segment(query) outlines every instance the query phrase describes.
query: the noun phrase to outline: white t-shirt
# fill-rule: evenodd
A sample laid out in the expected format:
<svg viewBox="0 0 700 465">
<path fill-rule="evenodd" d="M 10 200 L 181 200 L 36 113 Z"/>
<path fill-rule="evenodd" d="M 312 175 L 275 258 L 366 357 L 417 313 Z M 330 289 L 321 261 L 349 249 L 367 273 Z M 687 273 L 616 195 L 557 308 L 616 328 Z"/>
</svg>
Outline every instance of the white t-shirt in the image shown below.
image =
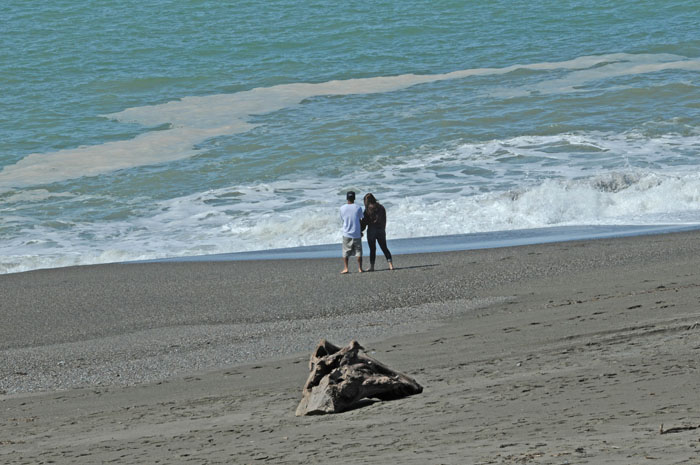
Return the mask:
<svg viewBox="0 0 700 465">
<path fill-rule="evenodd" d="M 363 215 L 363 211 L 361 207 L 354 203 L 352 204 L 346 204 L 340 207 L 340 214 L 343 224 L 342 233 L 344 237 L 353 238 L 361 238 L 361 228 L 360 221 Z"/>
</svg>

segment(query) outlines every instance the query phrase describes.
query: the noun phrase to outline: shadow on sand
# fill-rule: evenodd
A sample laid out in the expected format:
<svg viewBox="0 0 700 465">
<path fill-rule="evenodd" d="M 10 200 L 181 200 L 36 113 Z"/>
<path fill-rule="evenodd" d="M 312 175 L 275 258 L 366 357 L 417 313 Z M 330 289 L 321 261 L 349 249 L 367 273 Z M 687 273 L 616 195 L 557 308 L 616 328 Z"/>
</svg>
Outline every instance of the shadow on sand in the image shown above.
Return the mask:
<svg viewBox="0 0 700 465">
<path fill-rule="evenodd" d="M 407 266 L 401 267 L 395 266 L 393 271 L 387 268 L 385 269 L 375 269 L 374 271 L 370 271 L 366 270 L 366 272 L 372 273 L 383 272 L 397 271 L 413 269 L 425 268 L 429 268 L 433 267 L 440 266 L 439 264 L 429 264 L 425 265 L 421 265 Z"/>
</svg>

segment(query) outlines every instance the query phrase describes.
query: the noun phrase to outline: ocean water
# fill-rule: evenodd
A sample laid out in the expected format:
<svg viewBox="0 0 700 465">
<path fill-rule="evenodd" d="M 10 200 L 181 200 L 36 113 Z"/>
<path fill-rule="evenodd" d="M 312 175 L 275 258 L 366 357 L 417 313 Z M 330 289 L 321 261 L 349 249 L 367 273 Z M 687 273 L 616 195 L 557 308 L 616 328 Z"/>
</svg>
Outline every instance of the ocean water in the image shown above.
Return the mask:
<svg viewBox="0 0 700 465">
<path fill-rule="evenodd" d="M 118 0 L 32 2 L 5 0 L 0 8 L 0 273 L 69 265 L 238 252 L 335 243 L 340 240 L 338 211 L 346 191 L 371 192 L 388 208 L 388 239 L 596 225 L 698 225 L 700 218 L 700 10 L 696 1 L 408 1 L 342 2 L 163 0 L 150 2 Z"/>
</svg>

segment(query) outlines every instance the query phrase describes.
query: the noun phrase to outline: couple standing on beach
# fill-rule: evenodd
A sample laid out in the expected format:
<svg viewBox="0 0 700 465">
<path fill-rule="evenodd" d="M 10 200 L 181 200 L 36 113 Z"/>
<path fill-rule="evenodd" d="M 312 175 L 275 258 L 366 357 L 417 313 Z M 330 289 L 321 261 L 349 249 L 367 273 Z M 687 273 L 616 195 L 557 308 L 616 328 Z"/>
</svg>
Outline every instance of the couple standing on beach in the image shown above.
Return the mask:
<svg viewBox="0 0 700 465">
<path fill-rule="evenodd" d="M 342 274 L 349 273 L 348 260 L 351 255 L 356 256 L 358 261 L 358 271 L 363 273 L 362 264 L 362 232 L 367 227 L 367 239 L 370 250 L 370 267 L 367 271 L 373 271 L 376 257 L 376 243 L 378 242 L 387 260 L 390 270 L 394 270 L 391 254 L 387 246 L 385 229 L 386 223 L 386 210 L 371 193 L 367 193 L 364 197 L 365 210 L 355 204 L 355 191 L 349 191 L 346 195 L 347 203 L 340 208 L 340 215 L 343 222 L 343 230 L 342 252 L 344 267 Z"/>
</svg>

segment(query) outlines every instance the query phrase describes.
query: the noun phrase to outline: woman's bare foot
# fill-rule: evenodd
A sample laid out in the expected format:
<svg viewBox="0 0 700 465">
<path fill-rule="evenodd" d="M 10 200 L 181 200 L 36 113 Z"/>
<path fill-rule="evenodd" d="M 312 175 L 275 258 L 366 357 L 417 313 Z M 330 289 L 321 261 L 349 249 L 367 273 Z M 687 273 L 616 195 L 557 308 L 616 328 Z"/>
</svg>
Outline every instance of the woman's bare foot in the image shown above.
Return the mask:
<svg viewBox="0 0 700 465">
<path fill-rule="evenodd" d="M 349 271 L 347 268 L 343 270 L 339 273 L 344 274 L 348 274 L 349 272 Z"/>
<path fill-rule="evenodd" d="M 394 267 L 392 262 L 388 262 L 388 265 L 390 270 L 394 270 Z"/>
</svg>

